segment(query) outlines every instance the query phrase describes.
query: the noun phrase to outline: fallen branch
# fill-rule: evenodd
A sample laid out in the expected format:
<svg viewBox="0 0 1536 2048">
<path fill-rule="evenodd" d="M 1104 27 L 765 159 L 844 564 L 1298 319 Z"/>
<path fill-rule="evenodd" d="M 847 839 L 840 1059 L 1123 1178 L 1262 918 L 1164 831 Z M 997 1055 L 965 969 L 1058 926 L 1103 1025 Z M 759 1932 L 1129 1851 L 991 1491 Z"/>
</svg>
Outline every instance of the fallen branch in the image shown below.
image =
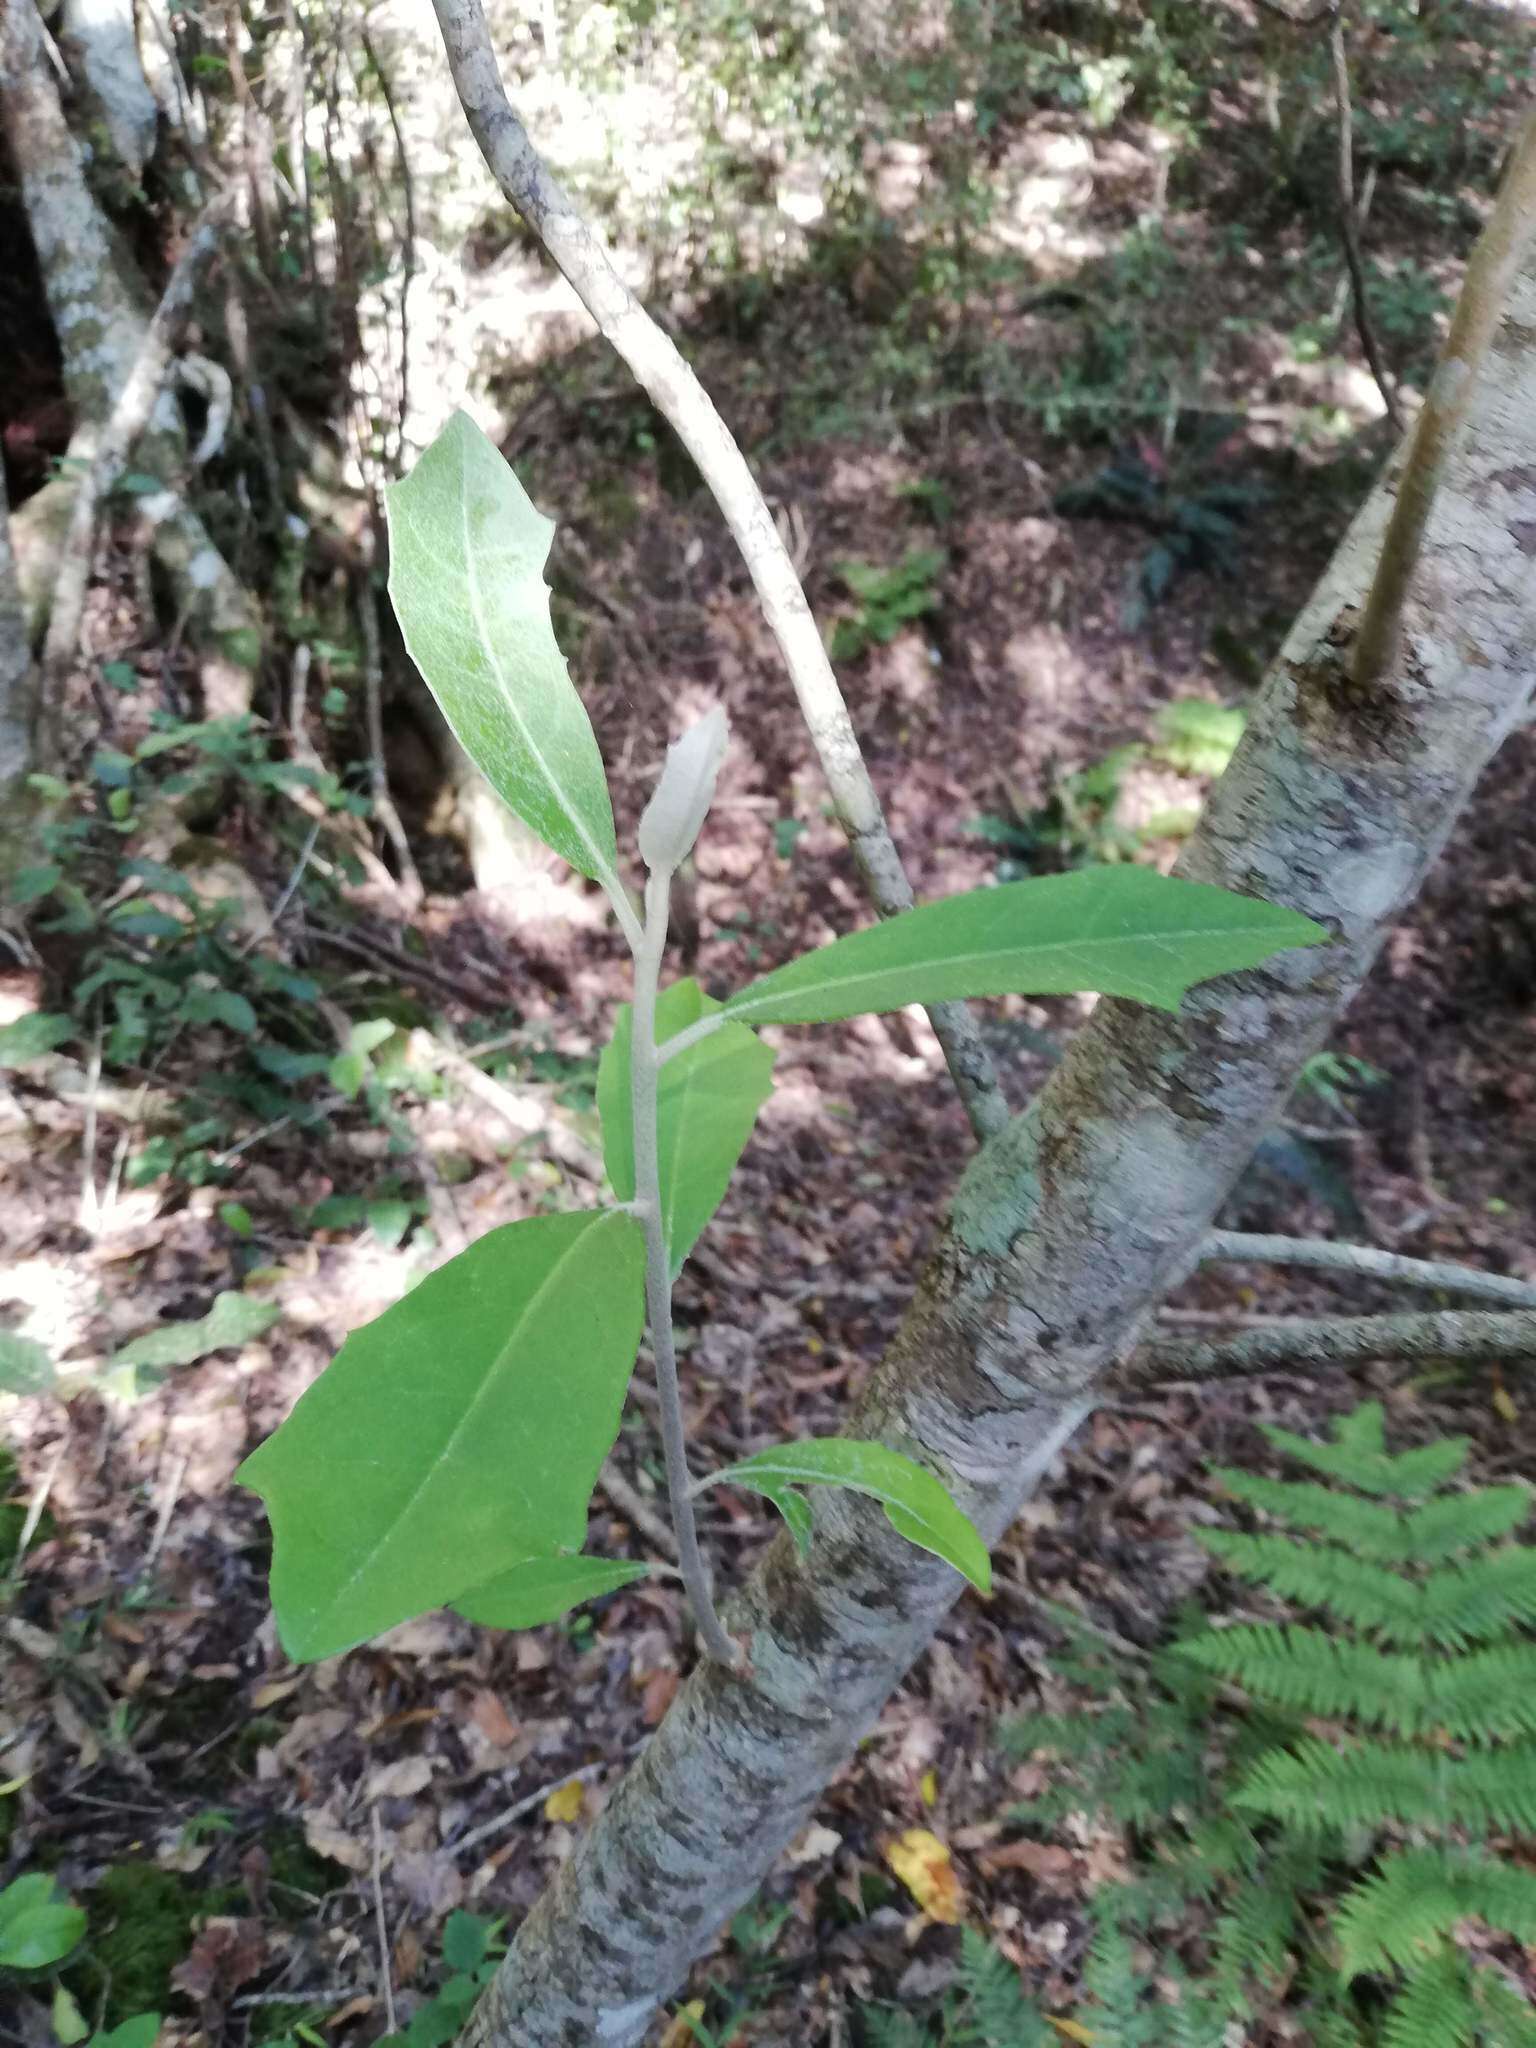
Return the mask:
<svg viewBox="0 0 1536 2048">
<path fill-rule="evenodd" d="M 1473 1365 L 1536 1357 L 1536 1311 L 1442 1311 L 1425 1313 L 1295 1320 L 1229 1337 L 1197 1341 L 1159 1337 L 1142 1344 L 1121 1376 L 1124 1385 L 1152 1388 L 1168 1381 L 1205 1380 L 1300 1368 L 1315 1371 L 1372 1360 Z"/>
<path fill-rule="evenodd" d="M 779 646 L 844 830 L 872 901 L 882 917 L 910 908 L 914 895 L 876 795 L 850 716 L 792 561 L 746 460 L 690 366 L 625 284 L 601 242 L 536 152 L 505 92 L 480 0 L 433 0 L 457 93 L 476 140 L 504 195 L 534 232 L 608 340 L 682 440 L 713 496 L 744 558 L 767 622 Z M 1009 1112 L 990 1055 L 965 1004 L 935 1004 L 929 1015 L 977 1138 L 993 1134 L 1005 1126 Z"/>
<path fill-rule="evenodd" d="M 41 666 L 40 704 L 45 729 L 43 758 L 54 759 L 61 736 L 58 727 L 63 685 L 77 657 L 85 602 L 89 588 L 99 508 L 123 474 L 135 444 L 147 428 L 172 367 L 176 336 L 190 305 L 200 271 L 216 247 L 228 213 L 227 200 L 211 202 L 196 222 L 150 321 L 137 356 L 98 439 L 91 463 L 77 483 L 52 601 Z"/>
<path fill-rule="evenodd" d="M 1201 1263 L 1226 1262 L 1282 1265 L 1332 1271 L 1393 1284 L 1441 1291 L 1502 1303 L 1509 1307 L 1536 1308 L 1536 1284 L 1451 1263 L 1412 1258 L 1371 1247 L 1329 1240 L 1215 1231 L 1206 1240 L 1200 1253 Z"/>
</svg>

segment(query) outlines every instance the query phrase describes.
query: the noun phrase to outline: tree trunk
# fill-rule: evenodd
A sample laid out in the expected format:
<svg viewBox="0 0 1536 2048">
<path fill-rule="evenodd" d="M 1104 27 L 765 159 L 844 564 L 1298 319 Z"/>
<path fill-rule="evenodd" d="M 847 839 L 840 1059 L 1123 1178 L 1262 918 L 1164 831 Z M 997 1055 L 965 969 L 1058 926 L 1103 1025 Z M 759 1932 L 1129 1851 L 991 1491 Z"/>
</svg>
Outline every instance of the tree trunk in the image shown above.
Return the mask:
<svg viewBox="0 0 1536 2048">
<path fill-rule="evenodd" d="M 65 383 L 78 420 L 69 455 L 87 463 L 144 344 L 152 308 L 132 265 L 92 193 L 59 100 L 34 0 L 6 0 L 0 11 L 0 112 L 63 357 Z M 181 419 L 172 389 L 163 389 L 136 451 L 136 465 L 164 481 L 165 489 L 138 501 L 157 560 L 174 587 L 203 653 L 200 668 L 205 707 L 211 716 L 247 709 L 260 640 L 258 615 L 180 489 L 186 453 Z M 57 545 L 68 528 L 73 481 L 58 478 L 17 513 L 15 549 L 27 611 L 36 621 L 52 581 Z"/>
<path fill-rule="evenodd" d="M 1536 676 L 1536 584 L 1528 548 L 1536 518 L 1536 268 L 1526 261 L 1483 373 L 1465 436 L 1440 487 L 1395 661 L 1371 692 L 1358 691 L 1347 672 L 1352 630 L 1378 558 L 1393 488 L 1384 484 L 1356 520 L 1268 678 L 1243 741 L 1180 865 L 1188 877 L 1285 903 L 1322 921 L 1335 940 L 1195 991 L 1177 1017 L 1105 1000 L 1038 1100 L 975 1157 L 904 1325 L 851 1426 L 935 1464 L 990 1541 L 1006 1528 L 1160 1298 L 1192 1266 L 1212 1219 L 1308 1058 L 1332 1030 L 1446 839 L 1485 764 L 1526 708 Z M 472 2048 L 630 2048 L 797 1831 L 962 1588 L 954 1572 L 896 1537 L 873 1504 L 830 1490 L 816 1496 L 814 1548 L 803 1566 L 781 1537 L 729 1616 L 750 1641 L 750 1670 L 697 1669 L 627 1779 L 529 1917 L 467 2031 Z"/>
</svg>

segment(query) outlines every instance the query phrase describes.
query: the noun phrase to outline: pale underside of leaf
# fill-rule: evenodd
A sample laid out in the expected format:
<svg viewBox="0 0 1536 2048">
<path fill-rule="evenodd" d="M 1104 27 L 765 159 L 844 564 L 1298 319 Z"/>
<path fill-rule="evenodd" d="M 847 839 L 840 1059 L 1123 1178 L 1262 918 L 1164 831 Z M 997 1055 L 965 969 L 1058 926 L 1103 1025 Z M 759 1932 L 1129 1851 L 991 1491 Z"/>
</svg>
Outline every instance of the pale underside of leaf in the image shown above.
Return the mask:
<svg viewBox="0 0 1536 2048">
<path fill-rule="evenodd" d="M 615 882 L 618 861 L 611 807 L 597 742 L 553 634 L 544 571 L 554 528 L 531 504 L 511 468 L 467 416 L 458 412 L 408 475 L 386 492 L 391 544 L 390 592 L 408 650 L 465 750 L 507 805 L 577 870 L 600 882 Z"/>
<path fill-rule="evenodd" d="M 978 1532 L 933 1474 L 888 1446 L 839 1438 L 800 1440 L 764 1451 L 712 1475 L 708 1483 L 739 1485 L 763 1492 L 784 1514 L 799 1548 L 806 1535 L 806 1520 L 785 1510 L 780 1496 L 801 1485 L 832 1485 L 863 1493 L 879 1501 L 895 1529 L 912 1543 L 945 1559 L 983 1591 L 990 1587 L 990 1560 Z"/>
</svg>

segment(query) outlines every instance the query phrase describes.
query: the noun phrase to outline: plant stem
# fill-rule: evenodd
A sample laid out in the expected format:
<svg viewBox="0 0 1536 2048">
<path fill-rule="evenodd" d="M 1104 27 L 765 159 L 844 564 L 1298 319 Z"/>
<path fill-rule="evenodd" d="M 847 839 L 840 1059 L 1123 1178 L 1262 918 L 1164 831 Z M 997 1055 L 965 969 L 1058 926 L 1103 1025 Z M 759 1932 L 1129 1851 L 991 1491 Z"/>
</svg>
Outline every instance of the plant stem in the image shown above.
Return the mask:
<svg viewBox="0 0 1536 2048">
<path fill-rule="evenodd" d="M 656 1373 L 669 1497 L 682 1576 L 704 1647 L 711 1658 L 733 1668 L 741 1662 L 740 1650 L 724 1628 L 714 1607 L 708 1572 L 699 1546 L 687 1463 L 685 1430 L 672 1328 L 671 1269 L 661 1202 L 657 1108 L 659 1067 L 655 1034 L 656 1004 L 669 915 L 670 870 L 658 870 L 648 877 L 645 895 L 645 920 L 640 943 L 635 949 L 631 1053 L 631 1085 L 636 1212 L 645 1232 L 647 1318 Z"/>
</svg>

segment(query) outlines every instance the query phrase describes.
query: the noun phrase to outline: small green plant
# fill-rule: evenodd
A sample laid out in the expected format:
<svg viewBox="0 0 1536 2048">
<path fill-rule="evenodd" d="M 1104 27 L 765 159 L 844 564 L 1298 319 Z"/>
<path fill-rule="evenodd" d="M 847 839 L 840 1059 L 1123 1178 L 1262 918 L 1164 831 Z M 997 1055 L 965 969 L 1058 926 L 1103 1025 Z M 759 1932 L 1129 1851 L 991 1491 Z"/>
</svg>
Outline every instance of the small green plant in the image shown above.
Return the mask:
<svg viewBox="0 0 1536 2048">
<path fill-rule="evenodd" d="M 454 1910 L 447 1918 L 443 1931 L 442 1958 L 447 1975 L 439 1989 L 418 2008 L 404 2029 L 383 2036 L 376 2048 L 442 2048 L 460 2034 L 476 2001 L 494 1974 L 498 1958 L 504 1952 L 503 1921 Z"/>
<path fill-rule="evenodd" d="M 87 1915 L 59 1893 L 53 1876 L 35 1872 L 18 1877 L 0 1891 L 0 1971 L 43 1971 L 63 1961 L 76 1948 L 86 1929 Z"/>
<path fill-rule="evenodd" d="M 554 638 L 543 571 L 553 533 L 493 446 L 459 414 L 389 498 L 394 600 L 408 647 L 463 745 L 510 807 L 559 854 L 603 889 L 634 958 L 633 1002 L 621 1008 L 598 1070 L 597 1097 L 612 1205 L 494 1229 L 353 1337 L 239 1475 L 265 1499 L 273 1529 L 272 1597 L 283 1644 L 297 1660 L 332 1656 L 440 1604 L 495 1627 L 532 1627 L 644 1574 L 643 1563 L 583 1555 L 588 1499 L 617 1432 L 643 1324 L 650 1325 L 669 1492 L 683 1578 L 707 1654 L 730 1667 L 741 1653 L 717 1614 L 692 1507 L 700 1489 L 724 1484 L 757 1492 L 777 1508 L 802 1551 L 816 1530 L 808 1490 L 842 1487 L 879 1500 L 893 1529 L 985 1588 L 990 1564 L 979 1534 L 930 1470 L 886 1445 L 825 1438 L 767 1448 L 695 1482 L 688 1466 L 670 1294 L 678 1270 L 717 1207 L 772 1084 L 773 1054 L 758 1031 L 988 993 L 1099 990 L 1173 1008 L 1193 982 L 1323 938 L 1318 926 L 1286 909 L 1127 866 L 1045 878 L 933 902 L 819 948 L 716 1002 L 690 979 L 662 987 L 672 882 L 704 824 L 728 738 L 723 713 L 711 711 L 672 746 L 637 833 L 647 878 L 640 910 L 621 879 L 611 802 L 594 734 Z"/>
<path fill-rule="evenodd" d="M 869 2048 L 1045 2048 L 1061 2039 L 1025 1994 L 1016 1968 L 975 1929 L 964 1928 L 955 1979 L 938 2012 L 926 2018 L 898 2008 L 864 2006 L 861 2016 Z"/>
<path fill-rule="evenodd" d="M 1182 575 L 1193 570 L 1228 571 L 1235 565 L 1243 521 L 1264 499 L 1254 486 L 1194 472 L 1171 471 L 1166 457 L 1152 442 L 1145 440 L 1118 455 L 1088 480 L 1066 486 L 1057 493 L 1053 506 L 1061 515 L 1131 522 L 1148 530 L 1155 536 L 1132 570 L 1121 612 L 1128 631 L 1140 628 Z"/>
<path fill-rule="evenodd" d="M 1017 1816 L 1039 1826 L 1084 1805 L 1106 1812 L 1129 1834 L 1135 1874 L 1096 1894 L 1086 2022 L 1105 2048 L 1197 2041 L 1218 2048 L 1229 2027 L 1283 2007 L 1312 2040 L 1356 2048 L 1532 2048 L 1536 2023 L 1494 1963 L 1475 1963 L 1456 1933 L 1473 1919 L 1525 1942 L 1536 1936 L 1536 1875 L 1492 1844 L 1536 1829 L 1536 1642 L 1536 1548 L 1505 1541 L 1531 1509 L 1524 1485 L 1452 1491 L 1468 1452 L 1465 1439 L 1440 1440 L 1395 1456 L 1386 1450 L 1381 1406 L 1370 1402 L 1338 1422 L 1329 1444 L 1266 1427 L 1270 1442 L 1320 1477 L 1294 1483 L 1222 1468 L 1215 1476 L 1267 1526 L 1196 1532 L 1228 1568 L 1331 1622 L 1279 1621 L 1191 1629 L 1149 1659 L 1073 1620 L 1064 1671 L 1102 1702 L 1092 1713 L 1022 1718 L 1002 1730 L 1013 1754 L 1053 1753 L 1067 1775 Z M 1137 1945 L 1195 1912 L 1209 1919 L 1204 1968 L 1191 1973 Z M 1235 1715 L 1222 1688 L 1240 1687 L 1246 1704 Z"/>
<path fill-rule="evenodd" d="M 850 560 L 839 565 L 837 574 L 859 605 L 857 613 L 836 622 L 829 651 L 834 662 L 850 662 L 859 659 L 873 645 L 888 645 L 907 624 L 938 609 L 940 600 L 936 584 L 946 565 L 946 555 L 935 548 L 912 549 L 896 565 L 886 568 Z"/>
</svg>

